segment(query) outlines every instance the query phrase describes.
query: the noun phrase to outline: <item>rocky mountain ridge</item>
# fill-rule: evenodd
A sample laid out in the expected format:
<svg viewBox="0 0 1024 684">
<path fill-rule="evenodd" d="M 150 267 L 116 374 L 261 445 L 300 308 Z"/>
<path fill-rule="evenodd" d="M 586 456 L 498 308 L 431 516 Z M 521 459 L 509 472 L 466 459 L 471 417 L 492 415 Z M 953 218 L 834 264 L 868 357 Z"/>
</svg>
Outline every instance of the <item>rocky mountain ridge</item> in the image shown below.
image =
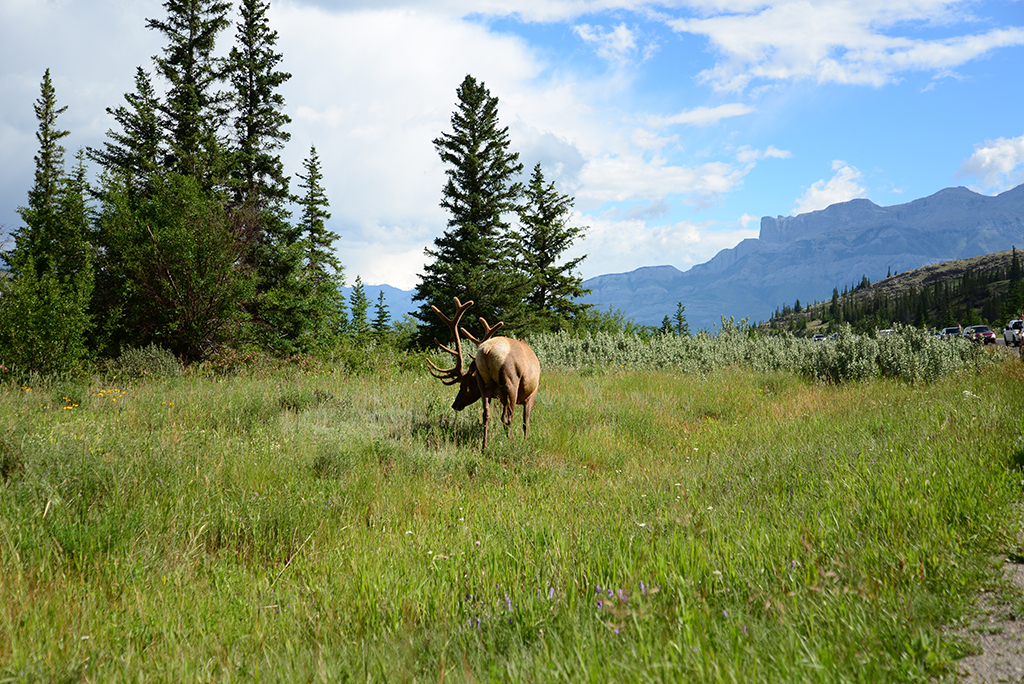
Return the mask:
<svg viewBox="0 0 1024 684">
<path fill-rule="evenodd" d="M 864 275 L 875 281 L 892 272 L 1007 250 L 1024 244 L 1024 184 L 994 197 L 979 194 L 962 187 L 944 189 L 930 196 L 887 208 L 859 198 L 795 217 L 762 217 L 759 238 L 744 240 L 734 248 L 723 250 L 710 260 L 683 272 L 671 266 L 644 267 L 627 273 L 602 275 L 583 282 L 592 292 L 583 299 L 604 310 L 612 305 L 640 324 L 657 325 L 683 302 L 691 329 L 712 328 L 725 316 L 765 321 L 782 303 L 831 298 L 832 290 L 859 282 Z"/>
</svg>

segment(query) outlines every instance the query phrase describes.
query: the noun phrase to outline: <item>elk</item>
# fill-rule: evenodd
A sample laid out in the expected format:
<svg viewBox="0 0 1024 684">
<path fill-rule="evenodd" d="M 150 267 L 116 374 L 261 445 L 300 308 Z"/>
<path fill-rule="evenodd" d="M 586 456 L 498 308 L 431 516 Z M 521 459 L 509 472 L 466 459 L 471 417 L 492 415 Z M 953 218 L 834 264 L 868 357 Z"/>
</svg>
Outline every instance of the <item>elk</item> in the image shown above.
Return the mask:
<svg viewBox="0 0 1024 684">
<path fill-rule="evenodd" d="M 481 339 L 474 338 L 464 327 L 461 334 L 478 346 L 477 353 L 468 370 L 464 370 L 459 324 L 464 313 L 473 305 L 473 300 L 463 304 L 455 297 L 455 314 L 449 319 L 435 306 L 430 306 L 450 329 L 454 338 L 454 349 L 444 346 L 435 338 L 437 347 L 455 357 L 455 368 L 441 369 L 428 360 L 432 375 L 447 385 L 459 384 L 459 391 L 451 407 L 457 412 L 483 398 L 482 422 L 484 427 L 483 448 L 487 446 L 491 398 L 497 397 L 503 405 L 501 420 L 507 428 L 511 440 L 513 415 L 516 404 L 523 405 L 523 426 L 524 438 L 528 437 L 531 409 L 539 387 L 540 364 L 533 350 L 523 341 L 493 335 L 503 326 L 504 321 L 490 327 L 484 318 L 479 319 L 485 331 Z"/>
</svg>

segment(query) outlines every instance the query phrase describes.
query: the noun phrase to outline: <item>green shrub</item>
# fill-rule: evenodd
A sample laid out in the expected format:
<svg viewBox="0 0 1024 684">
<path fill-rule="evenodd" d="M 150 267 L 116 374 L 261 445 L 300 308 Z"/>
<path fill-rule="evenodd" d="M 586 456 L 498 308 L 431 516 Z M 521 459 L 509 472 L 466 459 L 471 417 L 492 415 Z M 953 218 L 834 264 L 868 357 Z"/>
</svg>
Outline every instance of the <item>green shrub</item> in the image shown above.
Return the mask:
<svg viewBox="0 0 1024 684">
<path fill-rule="evenodd" d="M 114 363 L 114 371 L 119 377 L 130 378 L 157 378 L 176 377 L 183 372 L 182 363 L 168 350 L 151 343 L 145 347 L 131 347 L 123 351 Z"/>
</svg>

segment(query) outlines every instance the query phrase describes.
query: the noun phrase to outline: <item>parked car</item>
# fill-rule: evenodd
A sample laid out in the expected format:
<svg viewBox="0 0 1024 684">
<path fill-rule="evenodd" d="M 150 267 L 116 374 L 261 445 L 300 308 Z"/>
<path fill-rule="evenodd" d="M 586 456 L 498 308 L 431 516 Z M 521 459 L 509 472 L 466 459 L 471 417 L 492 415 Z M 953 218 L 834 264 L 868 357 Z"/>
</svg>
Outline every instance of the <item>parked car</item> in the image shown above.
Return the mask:
<svg viewBox="0 0 1024 684">
<path fill-rule="evenodd" d="M 1016 319 L 1008 322 L 1003 332 L 1004 344 L 1008 347 L 1021 347 L 1022 326 L 1024 328 L 1024 320 Z"/>
<path fill-rule="evenodd" d="M 940 337 L 944 338 L 957 337 L 961 336 L 961 328 L 958 324 L 957 326 L 946 327 L 940 332 Z"/>
<path fill-rule="evenodd" d="M 815 334 L 812 338 L 813 341 L 818 342 L 823 341 L 827 338 L 822 334 Z"/>
<path fill-rule="evenodd" d="M 985 325 L 975 325 L 964 328 L 963 336 L 973 341 L 985 344 L 996 344 L 996 336 L 994 332 L 991 328 Z"/>
</svg>

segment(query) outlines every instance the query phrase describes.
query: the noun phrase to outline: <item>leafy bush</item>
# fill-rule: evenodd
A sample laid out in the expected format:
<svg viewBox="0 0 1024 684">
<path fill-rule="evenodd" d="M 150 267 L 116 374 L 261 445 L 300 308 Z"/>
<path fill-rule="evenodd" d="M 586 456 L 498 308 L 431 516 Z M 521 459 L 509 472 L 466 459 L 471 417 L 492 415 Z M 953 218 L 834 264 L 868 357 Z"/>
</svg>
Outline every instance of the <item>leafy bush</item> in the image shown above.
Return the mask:
<svg viewBox="0 0 1024 684">
<path fill-rule="evenodd" d="M 128 378 L 156 378 L 175 377 L 183 373 L 183 365 L 170 351 L 152 343 L 145 347 L 131 347 L 123 351 L 114 363 L 114 371 L 118 376 Z"/>
<path fill-rule="evenodd" d="M 835 339 L 816 342 L 787 333 L 769 336 L 762 335 L 742 321 L 723 319 L 721 329 L 716 336 L 703 331 L 692 337 L 662 334 L 647 338 L 620 332 L 615 334 L 602 332 L 578 336 L 565 332 L 537 335 L 529 340 L 543 367 L 592 372 L 598 369 L 626 368 L 635 369 L 675 369 L 685 373 L 705 375 L 717 369 L 733 366 L 742 366 L 760 372 L 793 372 L 823 383 L 838 384 L 881 376 L 899 379 L 910 383 L 931 382 L 948 375 L 964 372 L 975 372 L 1001 358 L 963 340 L 942 340 L 916 328 L 898 327 L 895 334 L 877 338 L 854 334 L 848 326 L 836 334 Z"/>
</svg>

